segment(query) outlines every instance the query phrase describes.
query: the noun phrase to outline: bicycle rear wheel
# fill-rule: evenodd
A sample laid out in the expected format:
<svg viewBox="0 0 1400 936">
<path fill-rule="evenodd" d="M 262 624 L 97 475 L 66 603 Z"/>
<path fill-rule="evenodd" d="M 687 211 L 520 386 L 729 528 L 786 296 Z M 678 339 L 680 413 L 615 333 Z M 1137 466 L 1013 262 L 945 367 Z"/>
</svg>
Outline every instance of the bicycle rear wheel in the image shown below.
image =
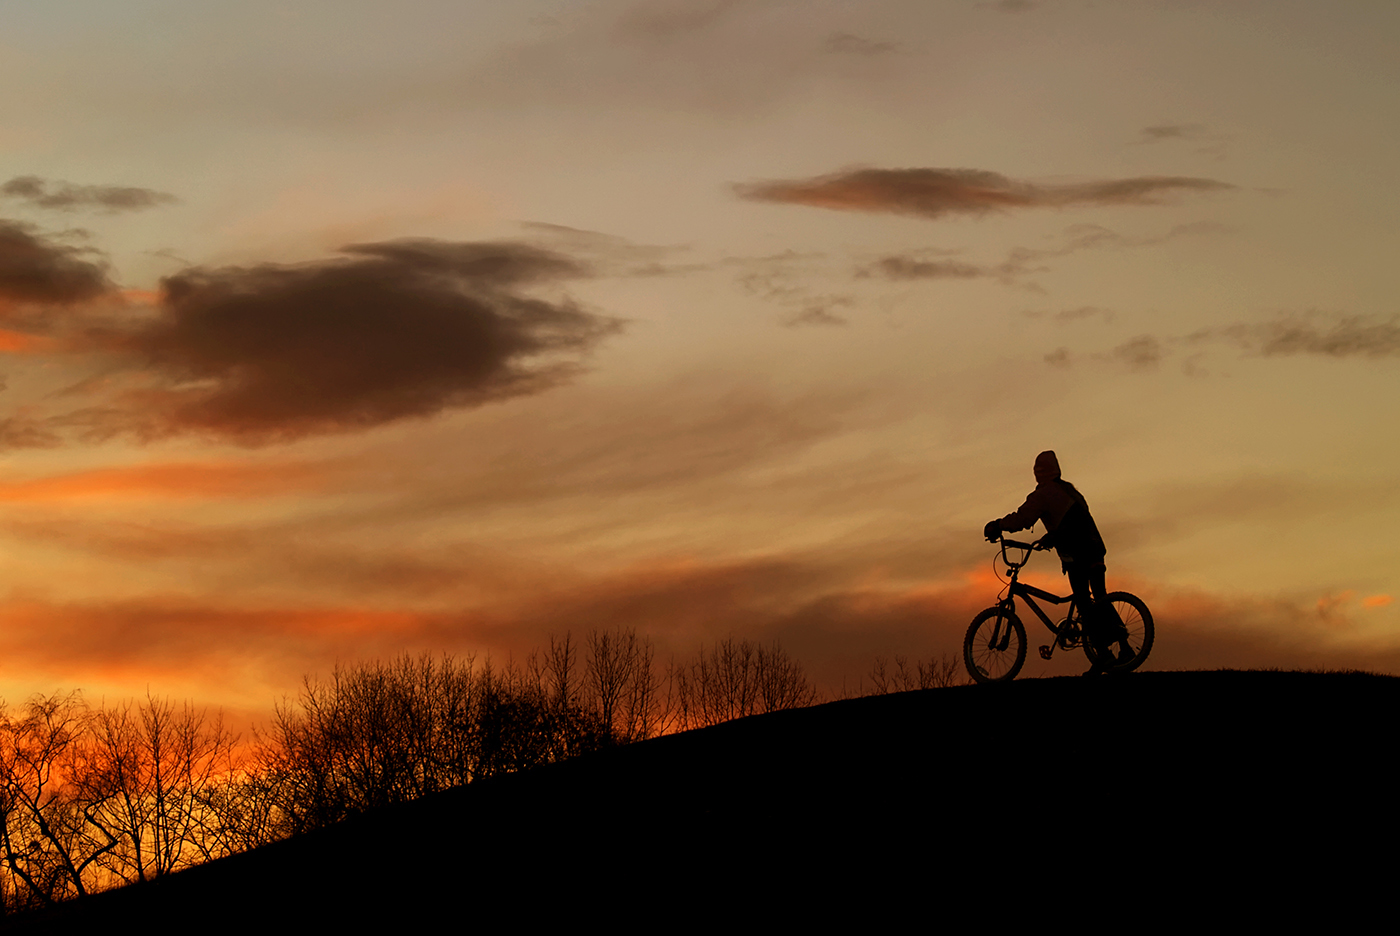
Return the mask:
<svg viewBox="0 0 1400 936">
<path fill-rule="evenodd" d="M 978 614 L 969 626 L 964 643 L 964 661 L 968 672 L 976 682 L 984 683 L 1010 681 L 1018 674 L 1026 659 L 1027 641 L 1023 625 L 1015 614 L 1000 607 L 991 607 Z"/>
<path fill-rule="evenodd" d="M 1121 659 L 1122 649 L 1116 637 L 1111 645 L 1115 653 L 1119 654 L 1119 662 L 1108 668 L 1110 672 L 1117 673 L 1129 672 L 1137 668 L 1144 662 L 1151 650 L 1155 636 L 1153 619 L 1150 611 L 1142 600 L 1126 592 L 1114 592 L 1107 595 L 1106 599 L 1126 630 L 1126 641 L 1133 654 L 1127 660 Z M 1084 650 L 1091 663 L 1097 663 L 1098 653 L 1093 641 L 1085 637 Z"/>
</svg>

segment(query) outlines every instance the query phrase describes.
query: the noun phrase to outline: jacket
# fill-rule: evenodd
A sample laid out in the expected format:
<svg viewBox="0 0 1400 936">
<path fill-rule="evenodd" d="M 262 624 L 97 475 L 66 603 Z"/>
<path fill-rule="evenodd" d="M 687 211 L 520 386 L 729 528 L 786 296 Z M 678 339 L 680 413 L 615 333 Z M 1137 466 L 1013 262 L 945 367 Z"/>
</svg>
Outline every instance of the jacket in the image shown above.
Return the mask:
<svg viewBox="0 0 1400 936">
<path fill-rule="evenodd" d="M 1041 480 L 1019 508 L 999 521 L 1003 531 L 1012 532 L 1028 529 L 1038 521 L 1043 522 L 1048 532 L 1041 542 L 1045 547 L 1053 546 L 1064 562 L 1102 563 L 1106 554 L 1106 548 L 1084 498 L 1072 484 L 1057 477 Z"/>
</svg>

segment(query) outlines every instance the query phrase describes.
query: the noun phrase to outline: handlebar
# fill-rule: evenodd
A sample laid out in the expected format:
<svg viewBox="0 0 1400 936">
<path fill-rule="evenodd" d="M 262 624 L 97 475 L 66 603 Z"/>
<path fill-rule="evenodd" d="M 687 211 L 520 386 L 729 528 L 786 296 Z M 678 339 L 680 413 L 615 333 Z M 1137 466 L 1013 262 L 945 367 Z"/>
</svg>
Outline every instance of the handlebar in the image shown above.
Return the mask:
<svg viewBox="0 0 1400 936">
<path fill-rule="evenodd" d="M 1003 537 L 1000 541 L 1002 559 L 1010 569 L 1018 569 L 1022 567 L 1028 562 L 1031 552 L 1044 550 L 1050 547 L 1043 547 L 1040 540 L 1028 543 L 1007 539 Z M 1005 551 L 1009 548 L 1025 550 L 1025 556 L 1019 562 L 1011 560 Z"/>
</svg>

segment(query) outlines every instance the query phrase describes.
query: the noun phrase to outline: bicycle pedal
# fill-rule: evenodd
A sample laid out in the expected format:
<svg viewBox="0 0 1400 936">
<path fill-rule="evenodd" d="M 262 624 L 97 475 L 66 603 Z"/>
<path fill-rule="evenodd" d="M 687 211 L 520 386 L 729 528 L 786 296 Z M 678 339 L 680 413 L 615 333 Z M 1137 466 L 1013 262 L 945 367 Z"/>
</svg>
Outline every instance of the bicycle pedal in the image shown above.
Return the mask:
<svg viewBox="0 0 1400 936">
<path fill-rule="evenodd" d="M 1042 659 L 1049 660 L 1052 658 L 1053 648 L 1047 645 L 1041 645 L 1039 648 L 1039 653 Z"/>
</svg>

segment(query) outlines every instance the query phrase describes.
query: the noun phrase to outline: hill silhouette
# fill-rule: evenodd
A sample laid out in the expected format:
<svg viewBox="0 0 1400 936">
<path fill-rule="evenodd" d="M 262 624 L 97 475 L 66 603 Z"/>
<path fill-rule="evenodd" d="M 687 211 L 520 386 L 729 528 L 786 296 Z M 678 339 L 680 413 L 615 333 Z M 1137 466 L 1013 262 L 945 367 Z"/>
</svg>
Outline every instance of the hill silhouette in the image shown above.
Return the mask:
<svg viewBox="0 0 1400 936">
<path fill-rule="evenodd" d="M 339 922 L 416 918 L 495 926 L 647 914 L 779 915 L 868 910 L 875 918 L 897 906 L 939 916 L 981 907 L 993 917 L 1012 908 L 1028 910 L 1067 899 L 1075 906 L 1141 909 L 1171 900 L 1247 888 L 1298 861 L 1343 863 L 1363 858 L 1349 849 L 1395 826 L 1391 740 L 1400 703 L 1400 679 L 1370 674 L 1217 671 L 1035 680 L 867 697 L 759 716 L 626 746 L 520 774 L 496 777 L 143 884 L 112 891 L 10 921 L 16 929 L 169 919 L 207 926 Z"/>
</svg>

